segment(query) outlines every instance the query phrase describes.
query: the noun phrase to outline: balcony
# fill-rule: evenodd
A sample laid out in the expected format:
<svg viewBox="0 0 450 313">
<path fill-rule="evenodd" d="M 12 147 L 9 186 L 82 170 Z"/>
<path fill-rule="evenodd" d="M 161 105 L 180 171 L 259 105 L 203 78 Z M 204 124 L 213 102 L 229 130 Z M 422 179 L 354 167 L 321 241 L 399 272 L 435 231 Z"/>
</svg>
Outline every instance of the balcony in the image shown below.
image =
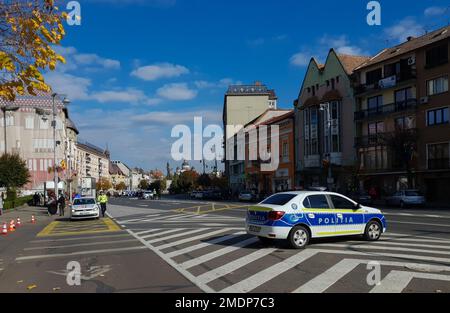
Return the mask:
<svg viewBox="0 0 450 313">
<path fill-rule="evenodd" d="M 394 113 L 399 112 L 415 109 L 417 108 L 417 99 L 407 99 L 409 100 L 389 104 L 368 109 L 357 111 L 354 114 L 354 121 L 360 121 L 372 118 L 378 118 L 382 116 L 387 115 Z"/>
<path fill-rule="evenodd" d="M 450 169 L 450 159 L 448 158 L 443 158 L 439 159 L 429 159 L 428 162 L 428 169 L 431 170 L 437 170 L 446 169 Z"/>
<path fill-rule="evenodd" d="M 417 75 L 415 70 L 411 69 L 403 71 L 396 75 L 387 76 L 374 83 L 368 84 L 360 84 L 354 86 L 354 93 L 359 96 L 368 93 L 384 90 L 391 88 L 395 88 L 403 84 L 408 81 L 416 79 Z"/>
<path fill-rule="evenodd" d="M 386 132 L 384 133 L 379 133 L 379 134 L 363 136 L 359 137 L 355 137 L 355 147 L 358 148 L 365 148 L 370 147 L 383 146 L 388 144 L 388 140 L 397 134 L 394 132 Z M 411 135 L 417 135 L 417 130 L 416 128 L 412 128 L 407 130 L 407 131 L 411 133 Z"/>
</svg>

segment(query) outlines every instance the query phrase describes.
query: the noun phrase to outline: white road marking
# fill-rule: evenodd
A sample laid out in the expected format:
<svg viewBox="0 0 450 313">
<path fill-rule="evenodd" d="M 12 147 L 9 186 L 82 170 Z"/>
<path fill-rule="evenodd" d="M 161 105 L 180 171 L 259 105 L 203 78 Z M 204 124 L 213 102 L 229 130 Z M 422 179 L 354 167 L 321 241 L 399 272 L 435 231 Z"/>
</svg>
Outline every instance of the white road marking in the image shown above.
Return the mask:
<svg viewBox="0 0 450 313">
<path fill-rule="evenodd" d="M 245 293 L 249 292 L 276 277 L 300 264 L 306 260 L 317 254 L 317 251 L 311 250 L 304 250 L 290 257 L 285 260 L 275 264 L 257 273 L 250 277 L 239 282 L 220 291 L 222 293 Z"/>
<path fill-rule="evenodd" d="M 124 243 L 135 242 L 136 241 L 133 237 L 133 239 L 124 240 L 106 241 L 95 242 L 85 243 L 76 244 L 59 246 L 42 246 L 38 247 L 24 248 L 24 251 L 36 250 L 49 249 L 60 249 L 77 247 L 90 246 L 100 245 L 113 244 L 120 244 Z"/>
<path fill-rule="evenodd" d="M 185 228 L 178 228 L 174 229 L 169 229 L 169 230 L 154 234 L 152 234 L 139 237 L 143 239 L 153 238 L 151 237 L 156 237 L 172 233 L 185 230 Z"/>
<path fill-rule="evenodd" d="M 137 235 L 142 235 L 156 232 L 162 230 L 160 229 L 153 229 L 149 230 L 141 231 L 134 233 Z"/>
<path fill-rule="evenodd" d="M 389 223 L 394 224 L 409 224 L 414 225 L 429 226 L 442 227 L 446 227 L 446 228 L 450 227 L 450 224 L 435 224 L 431 223 L 415 222 L 405 222 L 401 221 L 389 220 Z"/>
<path fill-rule="evenodd" d="M 162 250 L 166 249 L 167 248 L 173 247 L 190 242 L 209 237 L 226 232 L 227 232 L 234 229 L 232 228 L 225 228 L 214 231 L 191 237 L 173 242 L 167 244 L 156 246 L 157 249 Z"/>
<path fill-rule="evenodd" d="M 239 236 L 246 234 L 246 232 L 238 232 L 233 234 L 218 238 L 202 243 L 192 246 L 187 247 L 183 249 L 178 250 L 165 254 L 169 257 L 172 258 L 180 255 L 189 253 L 203 248 L 232 239 L 233 239 Z"/>
<path fill-rule="evenodd" d="M 204 284 L 206 284 L 216 279 L 224 276 L 237 270 L 238 269 L 243 267 L 255 261 L 268 255 L 277 250 L 276 248 L 270 248 L 266 249 L 261 249 L 254 252 L 250 254 L 235 260 L 215 269 L 213 269 L 196 277 L 196 280 Z"/>
<path fill-rule="evenodd" d="M 374 287 L 369 293 L 400 293 L 406 288 L 413 278 L 432 280 L 450 281 L 450 275 L 432 274 L 426 273 L 422 273 L 399 271 L 392 271 L 381 281 L 380 285 Z"/>
<path fill-rule="evenodd" d="M 216 258 L 232 252 L 244 247 L 255 243 L 259 241 L 258 240 L 257 238 L 252 237 L 243 241 L 238 242 L 234 244 L 218 250 L 199 257 L 185 262 L 180 264 L 181 268 L 188 269 Z"/>
<path fill-rule="evenodd" d="M 209 230 L 209 228 L 199 228 L 201 229 L 197 229 L 190 231 L 179 233 L 172 235 L 164 237 L 154 239 L 146 241 L 151 244 L 158 242 L 167 240 L 171 239 L 188 235 L 192 234 Z M 143 236 L 142 238 L 144 238 Z"/>
<path fill-rule="evenodd" d="M 94 250 L 84 251 L 80 251 L 68 253 L 50 254 L 29 256 L 19 257 L 14 260 L 19 261 L 24 261 L 31 260 L 48 258 L 65 257 L 80 255 L 87 255 L 91 254 L 108 253 L 119 252 L 130 251 L 141 250 L 147 248 L 144 246 L 139 246 L 137 247 L 120 248 L 110 249 Z"/>
<path fill-rule="evenodd" d="M 52 239 L 45 239 L 33 240 L 29 242 L 34 244 L 38 243 L 53 242 L 58 243 L 56 242 L 73 241 L 79 241 L 86 240 L 99 239 L 112 238 L 127 237 L 131 236 L 127 233 L 123 233 L 125 234 L 110 235 L 106 235 L 85 237 L 72 237 L 68 238 Z"/>
<path fill-rule="evenodd" d="M 338 263 L 333 266 L 321 274 L 312 279 L 297 289 L 292 292 L 294 293 L 322 293 L 332 285 L 356 268 L 361 263 L 359 260 L 347 259 L 343 259 Z"/>
<path fill-rule="evenodd" d="M 381 240 L 376 242 L 371 242 L 370 245 L 386 245 L 397 246 L 399 245 L 407 247 L 414 247 L 433 248 L 446 250 L 450 250 L 450 246 L 448 245 L 440 245 L 422 244 L 408 243 L 396 241 L 385 240 Z M 355 241 L 348 241 L 345 243 L 359 243 L 361 242 Z M 440 250 L 436 250 L 437 253 Z"/>
<path fill-rule="evenodd" d="M 396 237 L 386 236 L 382 236 L 380 240 L 383 242 L 386 239 L 392 240 L 396 242 L 404 242 L 402 241 L 411 242 L 419 242 L 434 243 L 449 244 L 450 242 L 450 240 L 448 241 L 440 239 L 425 239 L 410 237 L 406 238 Z"/>
</svg>

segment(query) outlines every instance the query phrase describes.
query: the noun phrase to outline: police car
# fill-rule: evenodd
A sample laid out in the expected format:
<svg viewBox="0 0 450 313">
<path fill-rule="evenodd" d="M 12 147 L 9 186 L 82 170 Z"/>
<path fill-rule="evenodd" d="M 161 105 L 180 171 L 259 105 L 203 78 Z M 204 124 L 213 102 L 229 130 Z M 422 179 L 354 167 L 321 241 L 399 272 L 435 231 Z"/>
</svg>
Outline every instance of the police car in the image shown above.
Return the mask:
<svg viewBox="0 0 450 313">
<path fill-rule="evenodd" d="M 355 235 L 363 235 L 367 241 L 377 241 L 386 230 L 386 219 L 379 209 L 363 206 L 340 194 L 329 192 L 307 191 L 296 191 L 275 194 L 263 201 L 259 204 L 248 209 L 246 220 L 246 229 L 248 234 L 258 236 L 262 242 L 267 242 L 271 239 L 286 239 L 294 249 L 300 249 L 305 248 L 311 238 L 316 238 Z"/>
</svg>

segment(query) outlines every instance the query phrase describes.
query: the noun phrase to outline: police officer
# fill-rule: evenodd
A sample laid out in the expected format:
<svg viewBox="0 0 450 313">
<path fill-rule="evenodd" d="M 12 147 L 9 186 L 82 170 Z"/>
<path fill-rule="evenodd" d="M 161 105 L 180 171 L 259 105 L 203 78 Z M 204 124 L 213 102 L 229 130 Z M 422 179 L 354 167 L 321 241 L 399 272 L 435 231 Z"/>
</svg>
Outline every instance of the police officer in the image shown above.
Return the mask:
<svg viewBox="0 0 450 313">
<path fill-rule="evenodd" d="M 105 213 L 107 208 L 106 207 L 108 200 L 107 194 L 106 196 L 103 191 L 100 191 L 98 198 L 98 202 L 100 203 L 102 213 L 102 217 L 105 217 Z"/>
</svg>

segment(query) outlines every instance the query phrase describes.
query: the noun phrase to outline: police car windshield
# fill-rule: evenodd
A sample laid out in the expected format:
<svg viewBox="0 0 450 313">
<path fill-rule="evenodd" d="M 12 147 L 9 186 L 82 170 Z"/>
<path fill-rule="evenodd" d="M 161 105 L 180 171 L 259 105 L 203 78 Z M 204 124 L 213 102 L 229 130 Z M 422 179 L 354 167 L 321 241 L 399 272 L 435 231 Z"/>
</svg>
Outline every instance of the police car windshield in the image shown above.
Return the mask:
<svg viewBox="0 0 450 313">
<path fill-rule="evenodd" d="M 268 198 L 262 202 L 262 204 L 279 205 L 284 205 L 294 198 L 295 196 L 296 198 L 296 194 L 277 194 Z"/>
<path fill-rule="evenodd" d="M 74 201 L 74 205 L 86 205 L 95 204 L 95 200 L 91 198 L 87 199 L 83 199 L 84 198 L 80 199 L 75 199 Z"/>
</svg>

